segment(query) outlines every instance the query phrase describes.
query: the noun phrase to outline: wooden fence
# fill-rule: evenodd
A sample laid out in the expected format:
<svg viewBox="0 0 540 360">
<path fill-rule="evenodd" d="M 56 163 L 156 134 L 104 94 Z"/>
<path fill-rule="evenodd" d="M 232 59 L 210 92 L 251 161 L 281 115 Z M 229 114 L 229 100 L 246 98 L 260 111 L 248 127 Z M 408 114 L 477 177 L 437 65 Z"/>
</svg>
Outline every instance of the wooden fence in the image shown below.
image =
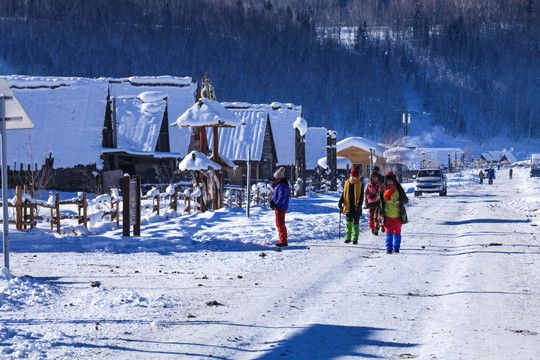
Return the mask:
<svg viewBox="0 0 540 360">
<path fill-rule="evenodd" d="M 86 193 L 79 193 L 77 197 L 60 201 L 59 193 L 49 193 L 49 199 L 45 201 L 34 198 L 35 194 L 34 186 L 16 186 L 14 202 L 8 201 L 7 206 L 15 209 L 15 219 L 10 221 L 9 224 L 14 224 L 17 230 L 33 229 L 39 221 L 49 222 L 50 228 L 61 234 L 61 220 L 75 220 L 88 229 L 89 215 L 88 211 L 89 203 Z M 181 194 L 175 186 L 174 192 L 158 193 L 142 196 L 140 200 L 146 200 L 142 207 L 160 215 L 161 210 L 165 208 L 176 211 L 180 210 L 189 214 L 192 209 L 200 209 L 199 203 L 192 199 L 193 193 L 189 189 Z M 100 207 L 106 203 L 106 209 L 101 211 L 101 221 L 108 216 L 110 222 L 116 221 L 117 226 L 120 227 L 121 207 L 122 198 L 118 194 L 118 189 L 112 189 L 110 194 L 98 196 L 90 205 Z M 225 187 L 224 205 L 228 207 L 245 207 L 247 203 L 245 187 Z M 251 204 L 269 206 L 269 192 L 258 187 L 251 190 Z M 77 206 L 77 215 L 70 214 L 66 211 L 62 212 L 61 209 L 67 206 Z M 43 215 L 41 209 L 48 210 L 48 216 Z"/>
</svg>

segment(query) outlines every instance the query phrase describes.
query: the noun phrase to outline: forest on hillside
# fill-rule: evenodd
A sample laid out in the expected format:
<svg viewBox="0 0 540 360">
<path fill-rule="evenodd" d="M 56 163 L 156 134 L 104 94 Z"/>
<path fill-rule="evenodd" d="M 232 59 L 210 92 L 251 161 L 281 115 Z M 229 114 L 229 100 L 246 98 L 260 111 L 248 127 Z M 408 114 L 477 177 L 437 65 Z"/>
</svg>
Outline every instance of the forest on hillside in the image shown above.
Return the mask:
<svg viewBox="0 0 540 360">
<path fill-rule="evenodd" d="M 432 114 L 434 122 L 455 136 L 468 135 L 481 142 L 501 134 L 518 139 L 540 138 L 540 17 L 537 0 L 234 0 L 1 0 L 0 5 L 0 74 L 97 77 L 115 77 L 157 75 L 189 76 L 200 79 L 206 71 L 211 75 L 219 101 L 242 101 L 254 103 L 289 102 L 303 106 L 304 116 L 311 126 L 322 126 L 338 130 L 341 136 L 355 135 L 381 139 L 402 135 L 401 115 L 408 108 L 406 92 L 413 90 L 421 99 L 423 110 Z M 352 46 L 344 46 L 339 38 L 320 36 L 320 28 L 352 29 Z"/>
</svg>

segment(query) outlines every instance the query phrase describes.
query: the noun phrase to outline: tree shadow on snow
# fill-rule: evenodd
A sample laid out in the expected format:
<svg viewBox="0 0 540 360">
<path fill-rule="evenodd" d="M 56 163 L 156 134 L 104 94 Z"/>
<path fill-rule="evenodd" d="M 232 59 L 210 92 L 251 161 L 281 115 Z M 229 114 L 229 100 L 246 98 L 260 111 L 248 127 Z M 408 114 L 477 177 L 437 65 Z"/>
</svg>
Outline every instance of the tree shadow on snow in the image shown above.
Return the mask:
<svg viewBox="0 0 540 360">
<path fill-rule="evenodd" d="M 344 357 L 375 358 L 383 358 L 375 354 L 380 353 L 381 348 L 388 348 L 395 349 L 415 347 L 417 344 L 384 341 L 375 339 L 378 332 L 387 331 L 390 329 L 355 326 L 345 326 L 321 324 L 314 324 L 296 333 L 292 337 L 270 343 L 271 348 L 254 359 L 261 360 L 281 359 L 285 357 L 292 359 L 315 359 L 324 360 Z"/>
<path fill-rule="evenodd" d="M 485 219 L 472 219 L 457 221 L 446 221 L 439 224 L 443 225 L 447 225 L 452 226 L 459 225 L 476 224 L 483 223 L 490 224 L 488 223 L 499 224 L 504 224 L 509 223 L 507 224 L 520 223 L 530 223 L 530 219 L 521 220 L 515 219 L 491 219 L 487 218 Z"/>
</svg>

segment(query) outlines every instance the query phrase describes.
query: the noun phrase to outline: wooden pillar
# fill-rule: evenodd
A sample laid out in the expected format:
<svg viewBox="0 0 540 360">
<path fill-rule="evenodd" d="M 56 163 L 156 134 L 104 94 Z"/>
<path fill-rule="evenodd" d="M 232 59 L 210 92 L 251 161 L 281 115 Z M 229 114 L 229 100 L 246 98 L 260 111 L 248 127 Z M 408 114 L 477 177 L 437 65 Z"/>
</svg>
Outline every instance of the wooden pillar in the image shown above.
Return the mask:
<svg viewBox="0 0 540 360">
<path fill-rule="evenodd" d="M 16 216 L 16 229 L 18 230 L 22 230 L 22 221 L 23 223 L 22 214 L 23 216 L 22 207 L 22 190 L 21 186 L 16 186 L 16 212 L 15 210 Z M 5 203 L 5 206 L 8 206 L 9 199 L 3 199 Z M 10 220 L 8 219 L 3 219 L 8 221 Z"/>
<path fill-rule="evenodd" d="M 56 215 L 57 223 L 56 221 L 57 229 L 57 233 L 61 234 L 60 216 L 60 206 L 59 193 L 56 193 L 55 205 L 56 211 Z"/>
<path fill-rule="evenodd" d="M 32 229 L 34 227 L 34 223 L 35 217 L 34 218 L 35 212 L 34 214 L 34 209 L 32 206 L 30 209 L 30 218 L 31 224 L 32 224 L 30 228 Z M 35 195 L 34 189 L 34 185 L 31 185 L 30 188 L 30 195 L 33 200 L 34 198 L 34 193 Z"/>
<path fill-rule="evenodd" d="M 295 129 L 295 168 L 296 182 L 301 178 L 300 184 L 300 188 L 297 192 L 297 196 L 305 196 L 305 180 L 306 182 L 305 175 L 306 170 L 305 151 L 305 136 L 301 136 L 299 129 Z"/>
<path fill-rule="evenodd" d="M 82 203 L 83 209 L 83 223 L 85 227 L 88 227 L 88 221 L 87 204 L 87 195 L 85 192 L 83 195 L 82 201 L 84 202 Z"/>
<path fill-rule="evenodd" d="M 330 182 L 329 191 L 337 191 L 337 161 L 336 142 L 336 138 L 337 134 L 335 130 L 327 130 L 327 165 L 329 169 L 329 178 Z"/>
</svg>

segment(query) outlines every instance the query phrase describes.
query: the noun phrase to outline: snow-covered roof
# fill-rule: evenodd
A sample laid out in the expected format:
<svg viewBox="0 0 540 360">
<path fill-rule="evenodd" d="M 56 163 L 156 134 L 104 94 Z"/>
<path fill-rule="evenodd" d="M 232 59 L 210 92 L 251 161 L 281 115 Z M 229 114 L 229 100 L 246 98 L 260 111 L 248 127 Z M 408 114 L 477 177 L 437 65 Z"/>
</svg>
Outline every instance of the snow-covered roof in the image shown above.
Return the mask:
<svg viewBox="0 0 540 360">
<path fill-rule="evenodd" d="M 138 98 L 127 98 L 123 97 L 116 100 L 117 126 L 117 146 L 118 150 L 130 150 L 150 152 L 155 151 L 167 102 L 163 100 L 151 103 L 144 103 Z"/>
<path fill-rule="evenodd" d="M 327 140 L 327 129 L 320 127 L 310 127 L 307 132 L 306 135 L 305 151 L 306 157 L 306 169 L 315 169 L 318 165 L 318 160 L 321 158 L 326 156 L 327 148 L 326 150 Z"/>
<path fill-rule="evenodd" d="M 343 170 L 352 169 L 352 162 L 347 158 L 338 156 L 337 159 L 337 169 L 339 170 Z M 327 157 L 323 157 L 318 160 L 318 165 L 324 168 L 328 168 L 327 161 Z"/>
<path fill-rule="evenodd" d="M 122 79 L 111 79 L 109 86 L 110 96 L 118 98 L 117 105 L 117 120 L 119 124 L 118 148 L 126 146 L 134 150 L 154 151 L 164 113 L 152 113 L 150 107 L 161 110 L 162 104 L 160 99 L 166 98 L 167 113 L 169 126 L 169 140 L 171 153 L 187 154 L 191 135 L 191 128 L 170 127 L 180 116 L 194 104 L 196 91 L 196 83 L 189 77 L 157 76 L 153 77 L 133 77 Z M 134 129 L 133 126 L 136 120 L 141 120 Z M 125 142 L 120 143 L 120 135 Z M 121 132 L 121 124 L 125 124 Z M 151 132 L 145 132 L 151 129 Z M 148 104 L 156 104 L 152 106 Z"/>
<path fill-rule="evenodd" d="M 371 140 L 361 137 L 350 137 L 340 141 L 336 143 L 336 151 L 339 152 L 345 149 L 352 147 L 356 147 L 368 152 L 372 149 L 374 149 L 377 155 L 380 155 L 387 149 Z"/>
<path fill-rule="evenodd" d="M 188 77 L 183 78 L 166 76 L 119 78 L 97 78 L 20 76 L 2 76 L 6 81 L 34 124 L 34 129 L 9 131 L 7 156 L 10 164 L 37 164 L 41 166 L 50 153 L 54 159 L 54 168 L 61 168 L 94 164 L 102 169 L 101 154 L 109 149 L 102 148 L 102 134 L 107 106 L 107 95 L 117 98 L 118 146 L 116 150 L 131 153 L 147 152 L 156 156 L 154 152 L 166 104 L 169 122 L 184 113 L 195 101 L 196 84 Z M 171 156 L 187 154 L 191 133 L 190 129 L 169 128 Z"/>
<path fill-rule="evenodd" d="M 103 78 L 97 79 L 48 77 L 10 76 L 2 76 L 6 81 L 35 126 L 33 129 L 19 130 L 10 130 L 7 139 L 7 160 L 10 165 L 15 163 L 20 164 L 43 165 L 45 158 L 52 154 L 55 168 L 63 168 L 72 167 L 79 164 L 84 165 L 96 164 L 99 169 L 103 165 L 100 158 L 102 147 L 102 136 L 107 100 L 108 80 Z"/>
<path fill-rule="evenodd" d="M 502 160 L 505 156 L 511 163 L 517 162 L 517 158 L 513 155 L 511 151 L 505 150 L 501 151 L 490 151 L 482 153 L 482 157 L 488 161 L 493 161 L 498 162 Z"/>
<path fill-rule="evenodd" d="M 220 102 L 204 98 L 202 98 L 192 106 L 177 119 L 178 120 L 171 125 L 182 127 L 205 126 L 235 127 L 240 125 L 240 120 L 231 112 L 224 107 Z"/>
<path fill-rule="evenodd" d="M 239 120 L 243 124 L 235 128 L 221 128 L 218 130 L 219 150 L 219 154 L 233 160 L 247 161 L 248 155 L 248 149 L 251 149 L 251 159 L 256 160 L 261 160 L 263 150 L 265 133 L 267 129 L 268 111 L 250 108 L 244 109 L 233 108 L 229 109 Z M 213 149 L 213 131 L 208 131 L 208 143 L 211 149 Z"/>
<path fill-rule="evenodd" d="M 275 144 L 277 157 L 277 166 L 295 164 L 295 130 L 293 125 L 297 118 L 302 116 L 302 107 L 293 104 L 287 103 L 272 102 L 271 104 L 252 104 L 244 102 L 226 102 L 221 103 L 230 110 L 237 109 L 245 109 L 260 110 L 268 112 Z"/>
<path fill-rule="evenodd" d="M 221 169 L 221 166 L 208 158 L 206 155 L 198 151 L 193 151 L 187 155 L 179 164 L 179 171 L 194 171 L 207 170 L 212 169 L 217 170 Z"/>
</svg>

